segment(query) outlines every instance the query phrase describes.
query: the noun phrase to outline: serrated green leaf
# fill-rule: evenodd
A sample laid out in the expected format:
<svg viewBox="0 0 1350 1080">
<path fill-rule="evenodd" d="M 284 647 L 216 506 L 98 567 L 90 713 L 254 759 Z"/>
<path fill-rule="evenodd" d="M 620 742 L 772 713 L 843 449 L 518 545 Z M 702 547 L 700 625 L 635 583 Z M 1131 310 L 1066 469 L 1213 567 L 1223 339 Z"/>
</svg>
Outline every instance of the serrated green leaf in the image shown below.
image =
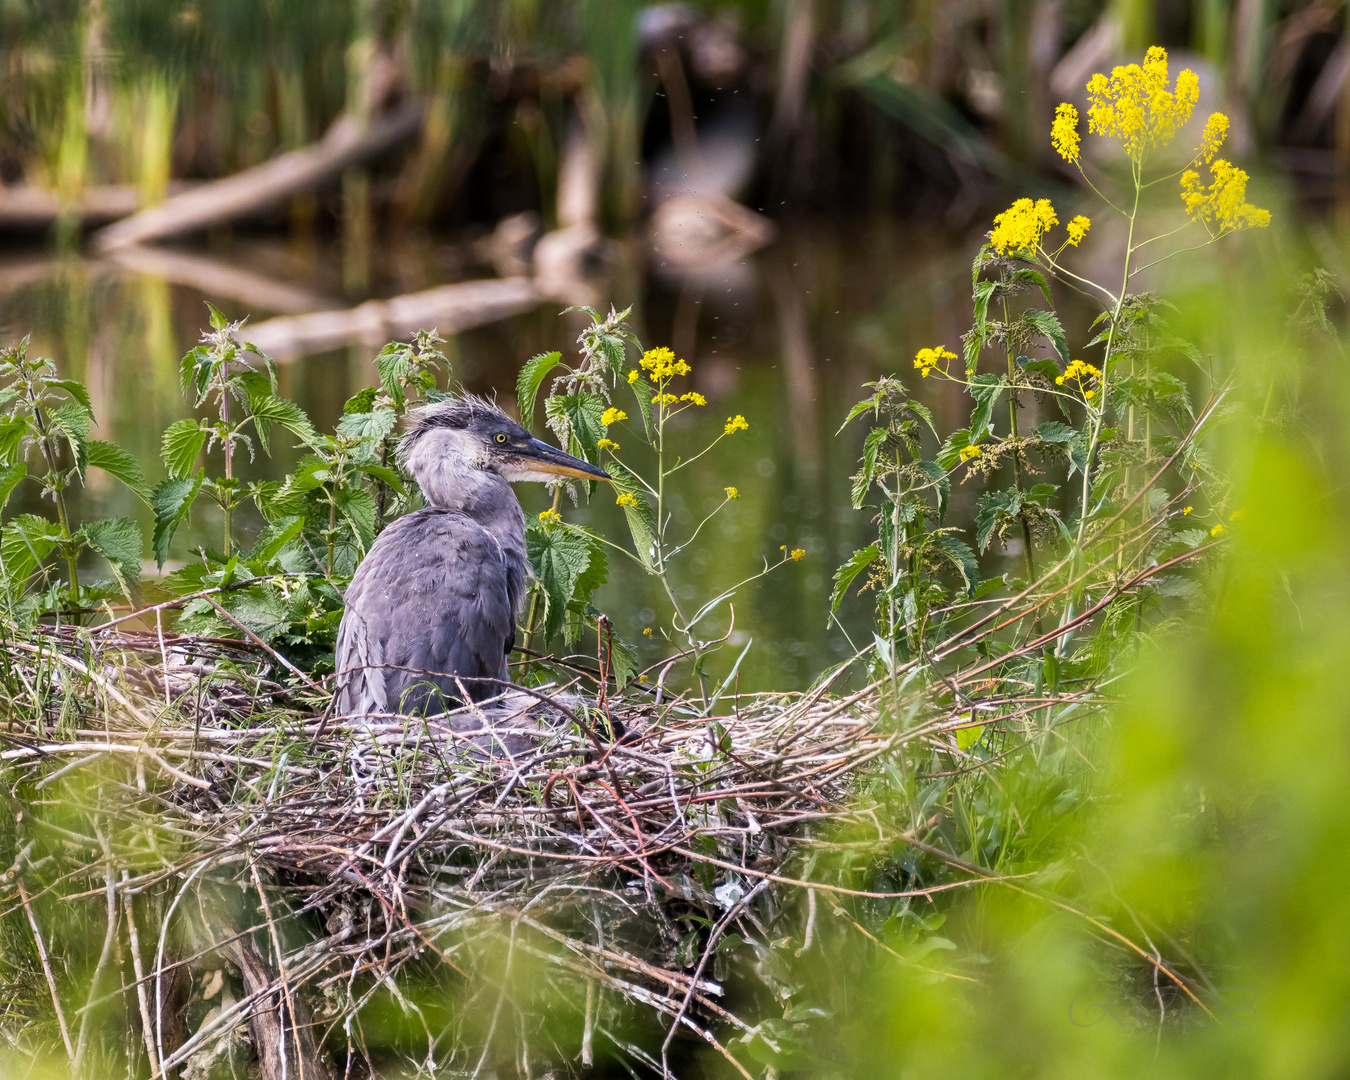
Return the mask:
<svg viewBox="0 0 1350 1080">
<path fill-rule="evenodd" d="M 1025 312 L 1022 317 L 1024 321 L 1049 340 L 1065 364 L 1071 363 L 1065 333 L 1058 317 L 1051 311 L 1037 309 Z"/>
<path fill-rule="evenodd" d="M 975 327 L 982 340 L 987 336 L 988 306 L 996 288 L 996 283 L 992 281 L 982 281 L 976 283 L 973 296 L 974 306 Z"/>
<path fill-rule="evenodd" d="M 526 540 L 527 554 L 535 575 L 547 599 L 544 636 L 547 641 L 561 629 L 569 606 L 573 602 L 576 583 L 589 566 L 591 555 L 591 544 L 585 536 L 561 527 L 548 528 L 532 524 L 527 530 Z"/>
<path fill-rule="evenodd" d="M 834 578 L 834 587 L 831 595 L 830 614 L 835 615 L 848 588 L 860 573 L 880 557 L 880 548 L 874 543 L 862 549 L 856 550 L 850 558 L 835 571 Z"/>
<path fill-rule="evenodd" d="M 87 471 L 90 428 L 89 414 L 78 403 L 67 403 L 52 409 L 49 414 L 51 425 L 59 430 L 65 437 L 71 449 L 79 475 L 83 477 Z"/>
<path fill-rule="evenodd" d="M 951 486 L 950 478 L 946 470 L 936 461 L 920 460 L 915 463 L 918 470 L 932 482 L 937 496 L 938 521 L 939 525 L 944 521 L 947 508 Z"/>
<path fill-rule="evenodd" d="M 195 418 L 187 418 L 170 425 L 164 432 L 161 445 L 161 456 L 166 469 L 171 477 L 182 477 L 190 474 L 211 432 Z"/>
<path fill-rule="evenodd" d="M 27 467 L 26 462 L 19 461 L 12 464 L 0 466 L 0 510 L 3 510 L 16 486 L 27 476 Z"/>
<path fill-rule="evenodd" d="M 522 368 L 517 378 L 517 398 L 522 424 L 528 428 L 532 426 L 538 391 L 549 372 L 561 362 L 561 354 L 558 350 L 533 356 Z"/>
<path fill-rule="evenodd" d="M 405 402 L 403 383 L 415 365 L 415 356 L 413 351 L 407 344 L 392 342 L 382 348 L 375 360 L 383 389 L 395 403 L 396 408 L 401 409 Z"/>
<path fill-rule="evenodd" d="M 391 407 L 384 406 L 376 409 L 372 412 L 360 412 L 343 414 L 336 427 L 337 434 L 355 438 L 369 439 L 377 443 L 388 437 L 393 432 L 397 419 L 395 411 Z"/>
<path fill-rule="evenodd" d="M 1021 267 L 1013 270 L 1009 275 L 1010 281 L 1022 285 L 1030 283 L 1038 287 L 1047 303 L 1053 305 L 1053 300 L 1047 280 L 1040 272 L 1029 267 Z"/>
<path fill-rule="evenodd" d="M 632 473 L 617 462 L 611 462 L 606 470 L 611 474 L 613 488 L 620 494 L 631 495 L 634 504 L 623 506 L 625 515 L 635 546 L 634 553 L 650 573 L 656 572 L 655 532 L 653 516 L 646 497 L 646 490 Z"/>
<path fill-rule="evenodd" d="M 134 602 L 133 589 L 139 584 L 143 537 L 140 527 L 128 517 L 90 522 L 79 531 L 91 548 L 103 557 L 109 564 L 120 588 L 129 600 Z"/>
<path fill-rule="evenodd" d="M 1039 425 L 1031 434 L 1047 443 L 1062 446 L 1070 462 L 1070 477 L 1086 467 L 1087 453 L 1086 443 L 1081 432 L 1069 425 L 1054 421 L 1046 421 Z"/>
<path fill-rule="evenodd" d="M 120 480 L 145 502 L 150 502 L 151 492 L 138 462 L 124 449 L 111 443 L 96 440 L 89 442 L 88 453 L 88 461 L 90 466 L 99 468 Z"/>
<path fill-rule="evenodd" d="M 260 442 L 265 452 L 270 453 L 269 441 L 270 425 L 277 424 L 298 437 L 308 446 L 312 446 L 318 437 L 307 416 L 298 404 L 292 400 L 266 394 L 249 398 L 248 404 Z"/>
<path fill-rule="evenodd" d="M 175 533 L 187 518 L 204 480 L 204 474 L 200 471 L 192 476 L 167 478 L 153 490 L 151 501 L 155 522 L 152 544 L 157 563 L 161 568 L 168 557 L 169 545 Z"/>
<path fill-rule="evenodd" d="M 625 351 L 623 339 L 618 335 L 599 335 L 598 343 L 601 354 L 610 370 L 616 377 L 623 373 L 625 365 Z"/>
<path fill-rule="evenodd" d="M 644 433 L 649 443 L 654 436 L 652 412 L 653 388 L 644 378 L 639 378 L 629 385 L 637 403 L 637 411 L 642 420 Z"/>
<path fill-rule="evenodd" d="M 92 424 L 94 418 L 94 414 L 90 397 L 87 389 L 84 384 L 76 380 L 60 379 L 47 379 L 45 384 L 49 387 L 57 387 L 66 391 L 81 407 Z"/>
<path fill-rule="evenodd" d="M 344 405 L 343 412 L 344 416 L 372 412 L 377 394 L 377 388 L 371 386 L 364 389 L 348 398 Z"/>
<path fill-rule="evenodd" d="M 976 403 L 970 419 L 971 442 L 976 443 L 987 435 L 991 426 L 993 410 L 1000 395 L 1007 385 L 1007 377 L 1003 375 L 984 374 L 974 376 L 968 389 Z"/>
<path fill-rule="evenodd" d="M 61 539 L 61 531 L 58 524 L 33 514 L 20 514 L 4 526 L 0 536 L 0 559 L 3 563 L 5 575 L 14 585 L 22 585 L 33 571 L 53 553 Z"/>
<path fill-rule="evenodd" d="M 335 499 L 339 514 L 351 525 L 358 538 L 363 551 L 368 551 L 374 540 L 376 516 L 376 504 L 373 495 L 363 488 L 353 487 L 341 487 L 336 494 Z"/>
<path fill-rule="evenodd" d="M 260 531 L 249 557 L 250 562 L 271 563 L 289 543 L 299 535 L 305 526 L 306 520 L 303 516 L 296 515 L 270 524 Z"/>
<path fill-rule="evenodd" d="M 224 328 L 228 325 L 228 321 L 222 313 L 210 302 L 206 300 L 206 305 L 209 310 L 209 319 L 212 329 L 216 330 L 220 330 Z"/>
<path fill-rule="evenodd" d="M 27 420 L 16 418 L 0 420 L 0 462 L 9 465 L 18 462 L 23 440 L 30 430 Z"/>
<path fill-rule="evenodd" d="M 972 444 L 971 431 L 967 428 L 961 428 L 949 434 L 936 455 L 936 461 L 948 472 L 960 463 L 960 451 L 966 447 Z"/>
</svg>

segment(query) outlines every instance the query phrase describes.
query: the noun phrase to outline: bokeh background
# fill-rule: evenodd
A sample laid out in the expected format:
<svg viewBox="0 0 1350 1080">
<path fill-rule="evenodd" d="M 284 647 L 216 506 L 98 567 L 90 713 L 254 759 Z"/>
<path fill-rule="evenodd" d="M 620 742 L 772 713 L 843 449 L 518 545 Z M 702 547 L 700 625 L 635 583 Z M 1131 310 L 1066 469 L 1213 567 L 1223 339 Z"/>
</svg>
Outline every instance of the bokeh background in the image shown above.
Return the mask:
<svg viewBox="0 0 1350 1080">
<path fill-rule="evenodd" d="M 1235 1008 L 1216 1025 L 1193 1016 L 1150 1026 L 1146 979 L 1125 1006 L 1091 1010 L 1099 987 L 1130 985 L 1081 921 L 994 890 L 958 904 L 950 933 L 986 961 L 978 989 L 897 966 L 863 971 L 846 955 L 802 962 L 832 1007 L 797 1066 L 830 1075 L 1328 1077 L 1350 1076 L 1350 743 L 1347 739 L 1347 366 L 1337 345 L 1307 354 L 1289 343 L 1290 286 L 1315 266 L 1350 284 L 1350 39 L 1342 0 L 772 0 L 644 5 L 622 0 L 0 0 L 0 338 L 33 334 L 34 347 L 90 386 L 100 432 L 152 465 L 162 428 L 188 411 L 177 390 L 177 362 L 205 325 L 205 299 L 250 322 L 282 364 L 282 385 L 320 425 L 332 424 L 349 394 L 372 381 L 375 349 L 410 330 L 374 301 L 423 296 L 418 325 L 440 325 L 458 381 L 509 400 L 520 364 L 539 351 L 571 348 L 581 325 L 567 304 L 633 306 L 637 333 L 686 357 L 710 406 L 681 436 L 696 446 L 730 413 L 744 413 L 752 427 L 683 477 L 673 512 L 694 521 L 732 483 L 743 493 L 676 577 L 701 596 L 748 575 L 785 543 L 808 557 L 740 598 L 734 643 L 757 641 L 741 670 L 742 689 L 803 687 L 868 631 L 865 600 L 825 624 L 830 575 L 869 529 L 846 499 L 858 442 L 835 431 L 867 379 L 909 369 L 916 348 L 957 341 L 969 324 L 969 261 L 996 212 L 1019 196 L 1054 197 L 1062 217 L 1099 210 L 1049 148 L 1048 121 L 1058 100 L 1080 101 L 1087 76 L 1159 44 L 1201 76 L 1201 114 L 1218 107 L 1234 121 L 1230 147 L 1276 221 L 1267 233 L 1175 262 L 1147 285 L 1166 291 L 1190 337 L 1236 380 L 1233 414 L 1209 448 L 1246 514 L 1223 568 L 1206 586 L 1213 613 L 1160 629 L 1124 684 L 1115 718 L 1092 738 L 1092 800 L 1047 834 L 1046 850 L 1086 854 L 1102 869 L 1074 902 L 1145 919 L 1136 929 L 1198 956 Z M 117 222 L 209 181 L 236 174 L 245 182 L 234 207 L 203 223 L 118 244 Z M 620 568 L 597 600 L 631 641 L 661 608 L 651 583 Z M 1103 218 L 1079 256 L 1084 270 L 1109 265 L 1121 239 Z M 957 394 L 923 386 L 942 428 L 960 427 L 970 405 Z M 292 189 L 267 188 L 267 167 L 304 160 L 313 173 Z M 425 299 L 438 285 L 494 282 L 478 299 Z M 603 530 L 622 528 L 612 507 L 598 503 L 568 513 Z M 144 513 L 110 486 L 81 496 L 116 513 Z M 331 339 L 306 338 L 296 316 L 330 311 Z M 1066 321 L 1079 343 L 1091 314 L 1064 296 Z M 970 521 L 977 491 L 957 488 L 953 520 Z M 986 575 L 1016 568 L 1016 550 L 987 554 Z M 284 470 L 285 456 L 253 463 L 259 477 Z M 1160 193 L 1155 222 L 1180 211 Z"/>
</svg>

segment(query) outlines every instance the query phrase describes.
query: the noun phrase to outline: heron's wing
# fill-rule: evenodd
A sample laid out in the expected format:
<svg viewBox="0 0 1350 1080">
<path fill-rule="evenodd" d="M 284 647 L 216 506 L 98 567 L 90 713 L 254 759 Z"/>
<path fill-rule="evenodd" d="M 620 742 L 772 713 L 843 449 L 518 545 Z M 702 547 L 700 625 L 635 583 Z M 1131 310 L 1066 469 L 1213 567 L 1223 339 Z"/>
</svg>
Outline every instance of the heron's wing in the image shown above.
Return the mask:
<svg viewBox="0 0 1350 1080">
<path fill-rule="evenodd" d="M 503 549 L 490 533 L 471 519 L 456 512 L 428 509 L 400 518 L 380 535 L 349 586 L 335 657 L 342 690 L 338 706 L 344 714 L 398 711 L 441 711 L 445 701 L 462 698 L 456 675 L 474 699 L 494 696 L 508 675 L 506 659 L 514 633 L 515 610 L 526 579 L 522 558 Z"/>
</svg>

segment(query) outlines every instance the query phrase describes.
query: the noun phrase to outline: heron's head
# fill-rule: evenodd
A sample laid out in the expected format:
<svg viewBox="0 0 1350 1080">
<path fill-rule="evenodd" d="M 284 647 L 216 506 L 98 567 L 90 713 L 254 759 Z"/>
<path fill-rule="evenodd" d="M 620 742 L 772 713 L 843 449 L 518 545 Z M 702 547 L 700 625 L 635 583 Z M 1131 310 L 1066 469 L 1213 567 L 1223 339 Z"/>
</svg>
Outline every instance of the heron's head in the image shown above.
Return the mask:
<svg viewBox="0 0 1350 1080">
<path fill-rule="evenodd" d="M 554 482 L 563 477 L 592 480 L 611 479 L 603 470 L 531 436 L 525 428 L 487 400 L 468 395 L 418 408 L 410 413 L 407 431 L 399 446 L 399 457 L 434 505 L 444 502 L 438 495 L 460 489 L 473 473 L 491 473 L 509 482 L 527 481 Z"/>
</svg>

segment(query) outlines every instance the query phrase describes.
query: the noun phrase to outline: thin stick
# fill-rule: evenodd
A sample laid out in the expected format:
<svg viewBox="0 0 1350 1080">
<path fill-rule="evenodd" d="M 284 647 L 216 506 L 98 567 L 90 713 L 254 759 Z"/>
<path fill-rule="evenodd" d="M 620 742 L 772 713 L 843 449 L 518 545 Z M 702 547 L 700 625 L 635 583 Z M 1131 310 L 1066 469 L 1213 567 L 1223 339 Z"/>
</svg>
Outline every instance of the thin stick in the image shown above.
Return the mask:
<svg viewBox="0 0 1350 1080">
<path fill-rule="evenodd" d="M 75 1052 L 65 1018 L 62 1010 L 55 980 L 41 933 L 30 904 L 28 894 L 22 878 L 17 878 L 16 882 L 22 904 L 34 936 L 41 963 L 49 989 L 65 1047 L 73 1066 L 75 1058 Z"/>
<path fill-rule="evenodd" d="M 124 870 L 121 875 L 123 891 L 123 903 L 126 913 L 129 941 L 139 1009 L 141 1018 L 142 1036 L 151 1070 L 152 1080 L 162 1072 L 154 1035 L 154 1025 L 149 1003 L 148 982 L 142 963 L 138 930 L 134 915 L 133 898 L 134 894 L 129 887 L 129 873 Z"/>
</svg>

